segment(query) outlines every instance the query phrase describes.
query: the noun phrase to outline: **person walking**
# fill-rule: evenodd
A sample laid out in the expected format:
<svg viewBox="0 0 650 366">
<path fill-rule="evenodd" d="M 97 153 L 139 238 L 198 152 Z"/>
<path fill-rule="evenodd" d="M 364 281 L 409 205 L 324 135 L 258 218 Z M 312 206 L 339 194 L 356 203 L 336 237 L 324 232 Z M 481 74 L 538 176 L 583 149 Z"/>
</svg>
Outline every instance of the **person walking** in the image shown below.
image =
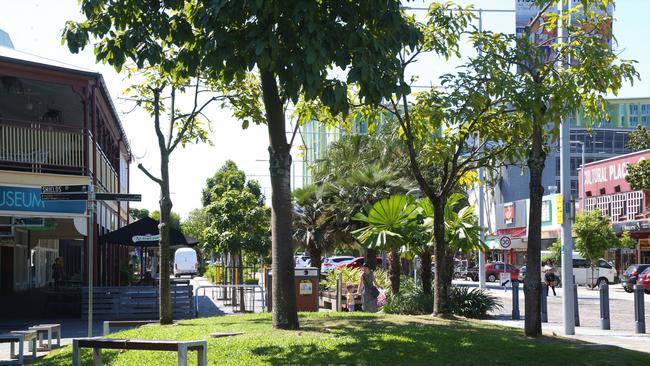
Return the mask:
<svg viewBox="0 0 650 366">
<path fill-rule="evenodd" d="M 374 273 L 369 267 L 368 263 L 364 262 L 362 268 L 362 273 L 360 278 L 360 282 L 358 290 L 361 294 L 362 306 L 362 310 L 365 312 L 377 312 L 378 310 L 377 299 L 379 295 L 379 291 L 376 284 Z"/>
<path fill-rule="evenodd" d="M 543 270 L 545 277 L 546 284 L 552 289 L 554 296 L 556 296 L 556 293 L 555 288 L 557 285 L 557 270 L 553 264 L 552 260 L 548 259 L 546 263 L 543 268 Z"/>
</svg>

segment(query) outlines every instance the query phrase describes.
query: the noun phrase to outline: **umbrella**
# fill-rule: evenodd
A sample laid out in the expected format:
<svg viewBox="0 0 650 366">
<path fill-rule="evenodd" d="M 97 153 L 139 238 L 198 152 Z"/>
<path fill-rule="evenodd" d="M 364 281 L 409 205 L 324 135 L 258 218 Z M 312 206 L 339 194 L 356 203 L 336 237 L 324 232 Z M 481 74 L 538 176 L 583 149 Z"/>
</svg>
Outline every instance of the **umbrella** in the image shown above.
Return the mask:
<svg viewBox="0 0 650 366">
<path fill-rule="evenodd" d="M 158 221 L 149 217 L 145 217 L 121 228 L 106 234 L 100 237 L 100 243 L 147 247 L 157 247 L 160 238 L 159 234 Z M 170 228 L 170 246 L 187 245 L 196 245 L 200 240 L 185 235 L 177 229 Z"/>
</svg>

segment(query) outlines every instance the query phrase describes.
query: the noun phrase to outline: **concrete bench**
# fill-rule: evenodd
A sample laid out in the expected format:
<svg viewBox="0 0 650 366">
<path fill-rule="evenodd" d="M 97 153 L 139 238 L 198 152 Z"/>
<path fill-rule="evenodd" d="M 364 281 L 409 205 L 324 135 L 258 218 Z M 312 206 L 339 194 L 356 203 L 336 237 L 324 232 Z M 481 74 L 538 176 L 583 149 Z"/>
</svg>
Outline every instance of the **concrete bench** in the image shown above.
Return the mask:
<svg viewBox="0 0 650 366">
<path fill-rule="evenodd" d="M 176 341 L 154 340 L 124 339 L 117 339 L 96 337 L 94 338 L 73 339 L 73 345 L 72 366 L 80 366 L 80 348 L 93 348 L 93 366 L 102 366 L 101 355 L 101 349 L 137 350 L 160 351 L 166 351 L 177 352 L 178 356 L 178 366 L 188 366 L 188 351 L 197 351 L 198 366 L 207 366 L 207 343 L 205 340 L 197 341 Z"/>
<path fill-rule="evenodd" d="M 29 327 L 29 330 L 35 330 L 38 334 L 38 342 L 40 347 L 48 350 L 52 350 L 52 343 L 53 333 L 56 333 L 57 339 L 56 347 L 61 347 L 61 324 L 40 324 L 33 326 Z M 47 336 L 47 346 L 45 346 L 45 336 Z"/>
<path fill-rule="evenodd" d="M 103 322 L 103 336 L 110 334 L 110 327 L 137 327 L 145 325 L 154 324 L 159 324 L 159 321 L 155 320 L 111 320 Z"/>
<path fill-rule="evenodd" d="M 0 343 L 10 343 L 10 360 L 4 361 L 0 361 L 0 365 L 24 365 L 25 358 L 24 351 L 24 341 L 30 342 L 28 348 L 32 353 L 32 357 L 35 361 L 37 357 L 37 348 L 36 344 L 37 338 L 37 331 L 13 331 L 5 334 L 0 334 Z M 15 348 L 16 342 L 18 345 L 18 352 L 16 355 Z"/>
</svg>

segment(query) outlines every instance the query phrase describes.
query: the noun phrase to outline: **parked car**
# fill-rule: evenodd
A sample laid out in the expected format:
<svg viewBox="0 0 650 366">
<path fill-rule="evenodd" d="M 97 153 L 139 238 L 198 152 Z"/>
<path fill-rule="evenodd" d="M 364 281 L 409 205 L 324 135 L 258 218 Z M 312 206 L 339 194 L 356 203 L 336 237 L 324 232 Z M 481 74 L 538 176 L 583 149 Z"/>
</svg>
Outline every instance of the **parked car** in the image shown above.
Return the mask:
<svg viewBox="0 0 650 366">
<path fill-rule="evenodd" d="M 325 273 L 330 271 L 334 269 L 337 265 L 344 264 L 348 263 L 356 259 L 352 256 L 333 256 L 324 259 L 321 266 L 321 273 Z"/>
<path fill-rule="evenodd" d="M 495 282 L 499 279 L 500 273 L 506 272 L 510 273 L 511 277 L 511 281 L 519 281 L 519 269 L 512 265 L 501 262 L 494 262 L 485 264 L 486 280 L 489 282 Z M 468 271 L 468 276 L 474 281 L 478 281 L 479 279 L 478 267 L 474 267 Z"/>
<path fill-rule="evenodd" d="M 308 255 L 304 254 L 298 254 L 294 256 L 295 268 L 302 268 L 311 267 L 311 259 Z"/>
<path fill-rule="evenodd" d="M 625 271 L 622 276 L 621 281 L 622 286 L 625 291 L 629 293 L 633 292 L 633 287 L 637 282 L 638 276 L 648 268 L 650 268 L 650 264 L 631 264 Z"/>
<path fill-rule="evenodd" d="M 351 261 L 347 263 L 340 264 L 335 266 L 335 268 L 359 268 L 363 265 L 365 258 L 366 257 L 358 257 L 356 258 L 355 258 Z M 382 266 L 382 259 L 379 257 L 376 258 L 376 263 L 378 267 Z"/>
<path fill-rule="evenodd" d="M 617 270 L 609 263 L 602 258 L 597 261 L 596 265 L 592 268 L 588 261 L 578 256 L 576 252 L 573 255 L 573 275 L 575 280 L 575 284 L 585 286 L 600 286 L 602 283 L 613 284 L 618 282 Z M 561 279 L 561 268 L 557 267 L 557 274 Z"/>
<path fill-rule="evenodd" d="M 646 294 L 650 294 L 650 267 L 648 267 L 642 272 L 637 276 L 637 284 L 642 285 Z"/>
<path fill-rule="evenodd" d="M 199 264 L 197 259 L 197 255 L 195 250 L 191 248 L 180 248 L 175 251 L 174 260 L 174 276 L 177 278 L 183 275 L 188 275 L 193 276 L 198 274 Z"/>
</svg>

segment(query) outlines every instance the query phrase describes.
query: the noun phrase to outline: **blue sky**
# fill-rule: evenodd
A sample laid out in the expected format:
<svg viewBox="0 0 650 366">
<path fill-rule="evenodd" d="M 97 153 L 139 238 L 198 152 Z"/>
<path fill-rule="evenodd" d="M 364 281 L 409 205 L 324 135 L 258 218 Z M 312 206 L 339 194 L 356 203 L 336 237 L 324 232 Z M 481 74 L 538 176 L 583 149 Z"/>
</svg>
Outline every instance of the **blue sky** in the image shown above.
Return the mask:
<svg viewBox="0 0 650 366">
<path fill-rule="evenodd" d="M 265 126 L 253 126 L 243 132 L 239 123 L 233 119 L 229 111 L 215 108 L 209 112 L 212 117 L 214 131 L 211 135 L 214 146 L 202 145 L 190 147 L 176 151 L 172 157 L 172 170 L 171 185 L 174 210 L 184 216 L 192 209 L 200 206 L 200 193 L 207 177 L 212 175 L 227 159 L 233 159 L 249 176 L 260 180 L 266 194 L 270 195 L 268 175 L 267 150 L 268 139 Z M 60 40 L 60 34 L 66 20 L 81 20 L 77 0 L 0 0 L 0 28 L 8 32 L 18 50 L 65 62 L 101 72 L 106 80 L 110 91 L 119 111 L 131 109 L 119 102 L 119 98 L 127 84 L 111 67 L 96 64 L 92 50 L 88 49 L 77 55 L 70 54 Z M 642 79 L 633 86 L 624 86 L 619 97 L 650 97 L 650 0 L 618 0 L 615 14 L 614 33 L 619 43 L 617 48 L 622 58 L 635 59 Z M 135 154 L 145 166 L 155 171 L 158 161 L 157 149 L 151 125 L 142 113 L 123 114 L 121 118 Z M 452 72 L 461 60 L 444 61 L 430 55 L 423 55 L 413 70 L 420 78 L 418 84 L 437 85 L 436 79 L 440 74 Z M 155 186 L 132 165 L 131 192 L 143 194 L 143 202 L 134 206 L 156 209 L 158 198 Z M 515 24 L 514 13 L 494 13 L 486 12 L 483 17 L 484 29 L 500 32 L 514 32 Z M 458 0 L 461 5 L 473 4 L 477 8 L 514 10 L 515 0 Z M 432 1 L 417 0 L 404 3 L 410 6 L 425 7 Z M 462 53 L 471 54 L 472 50 L 464 46 Z"/>
</svg>

